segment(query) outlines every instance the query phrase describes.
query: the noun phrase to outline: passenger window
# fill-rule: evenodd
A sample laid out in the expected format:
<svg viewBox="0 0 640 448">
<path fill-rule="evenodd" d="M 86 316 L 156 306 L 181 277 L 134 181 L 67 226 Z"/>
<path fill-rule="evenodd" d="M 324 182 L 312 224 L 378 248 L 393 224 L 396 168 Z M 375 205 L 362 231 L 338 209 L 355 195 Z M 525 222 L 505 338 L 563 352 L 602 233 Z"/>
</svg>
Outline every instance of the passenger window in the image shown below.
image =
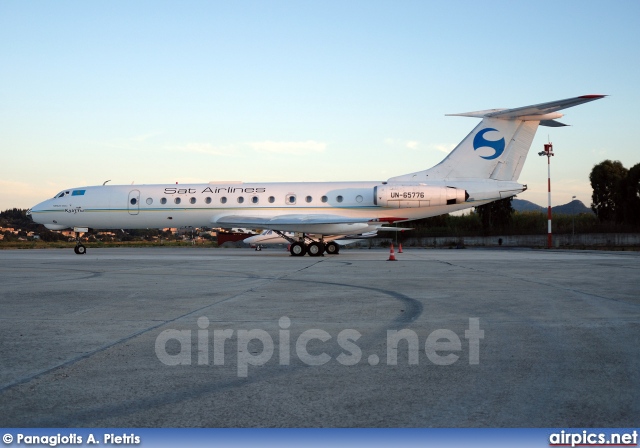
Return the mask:
<svg viewBox="0 0 640 448">
<path fill-rule="evenodd" d="M 312 202 L 312 197 L 310 196 L 306 196 L 305 201 L 306 199 L 307 204 L 308 203 Z"/>
<path fill-rule="evenodd" d="M 321 199 L 322 202 L 325 203 L 329 200 L 328 199 L 327 196 L 322 196 Z"/>
<path fill-rule="evenodd" d="M 191 204 L 195 204 L 196 203 L 196 199 L 197 198 L 194 197 L 190 198 L 190 202 Z"/>
<path fill-rule="evenodd" d="M 290 205 L 294 205 L 296 202 L 296 195 L 294 194 L 288 194 L 286 197 L 286 204 Z"/>
<path fill-rule="evenodd" d="M 208 197 L 205 199 L 205 203 L 207 204 L 210 204 L 212 201 L 210 197 Z"/>
<path fill-rule="evenodd" d="M 339 195 L 336 198 L 337 202 L 339 203 L 343 202 L 343 196 Z"/>
<path fill-rule="evenodd" d="M 223 204 L 225 204 L 227 202 L 227 198 L 223 196 L 223 197 L 220 198 L 220 202 Z"/>
<path fill-rule="evenodd" d="M 257 204 L 259 200 L 257 196 L 253 196 L 251 199 L 251 201 L 253 204 Z"/>
<path fill-rule="evenodd" d="M 167 203 L 167 200 L 164 196 L 162 199 L 161 197 L 160 203 L 164 205 L 165 204 Z"/>
<path fill-rule="evenodd" d="M 136 198 L 132 198 L 130 201 L 131 205 L 136 205 L 137 201 L 137 199 Z"/>
<path fill-rule="evenodd" d="M 274 203 L 275 199 L 273 196 L 269 196 L 268 201 L 270 203 Z"/>
<path fill-rule="evenodd" d="M 147 198 L 146 201 L 147 204 L 150 205 L 153 203 L 153 199 L 151 198 Z"/>
<path fill-rule="evenodd" d="M 174 201 L 175 204 L 180 204 L 181 200 L 181 198 L 177 197 L 179 198 L 175 198 Z"/>
<path fill-rule="evenodd" d="M 244 198 L 241 196 L 240 195 L 237 199 L 238 204 L 239 203 L 243 203 L 244 202 Z"/>
</svg>

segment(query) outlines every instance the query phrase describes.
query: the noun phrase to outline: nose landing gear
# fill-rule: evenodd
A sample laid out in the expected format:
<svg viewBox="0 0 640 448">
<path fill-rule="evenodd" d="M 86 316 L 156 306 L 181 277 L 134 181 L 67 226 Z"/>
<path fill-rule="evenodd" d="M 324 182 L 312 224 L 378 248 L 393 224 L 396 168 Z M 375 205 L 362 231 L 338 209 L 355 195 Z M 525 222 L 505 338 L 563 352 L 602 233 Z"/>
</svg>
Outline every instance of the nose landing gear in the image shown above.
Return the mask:
<svg viewBox="0 0 640 448">
<path fill-rule="evenodd" d="M 75 254 L 79 255 L 83 255 L 86 254 L 86 248 L 80 241 L 80 233 L 84 232 L 88 232 L 89 228 L 82 228 L 74 227 L 74 229 L 76 245 L 74 249 Z"/>
</svg>

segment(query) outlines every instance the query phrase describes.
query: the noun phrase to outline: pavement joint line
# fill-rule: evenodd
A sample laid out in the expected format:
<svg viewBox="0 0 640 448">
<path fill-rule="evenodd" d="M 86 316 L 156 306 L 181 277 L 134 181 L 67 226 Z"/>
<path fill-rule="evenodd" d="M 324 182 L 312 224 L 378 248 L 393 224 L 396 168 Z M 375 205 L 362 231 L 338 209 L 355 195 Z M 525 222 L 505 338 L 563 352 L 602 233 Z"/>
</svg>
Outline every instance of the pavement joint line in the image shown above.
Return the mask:
<svg viewBox="0 0 640 448">
<path fill-rule="evenodd" d="M 262 287 L 267 285 L 259 286 L 253 286 L 234 295 L 176 317 L 172 319 L 162 321 L 157 324 L 120 339 L 79 356 L 58 364 L 49 368 L 41 370 L 31 375 L 0 386 L 0 394 L 16 386 L 27 383 L 35 379 L 62 368 L 70 366 L 101 352 L 139 336 L 169 323 L 176 321 L 238 297 L 248 292 L 252 292 L 257 287 Z M 264 279 L 266 284 L 279 280 L 333 285 L 337 286 L 371 290 L 385 294 L 405 302 L 408 307 L 414 306 L 416 309 L 412 312 L 408 312 L 396 318 L 395 321 L 405 323 L 413 322 L 421 315 L 423 307 L 419 301 L 399 293 L 378 288 L 344 284 L 333 282 L 324 282 L 309 280 L 298 280 L 285 278 L 291 275 L 303 271 L 317 265 L 325 260 L 319 260 L 314 263 L 299 269 L 291 273 L 286 273 L 282 275 L 271 278 Z"/>
<path fill-rule="evenodd" d="M 27 383 L 37 378 L 45 375 L 61 368 L 68 367 L 74 364 L 122 343 L 167 324 L 189 316 L 238 297 L 252 291 L 257 286 L 252 287 L 226 298 L 171 319 L 162 321 L 156 325 L 144 329 L 106 345 L 100 347 L 84 354 L 61 363 L 49 368 L 41 370 L 31 375 L 0 386 L 0 394 L 18 385 Z M 301 268 L 291 273 L 286 273 L 282 275 L 266 279 L 258 277 L 255 279 L 265 281 L 267 284 L 276 281 L 314 266 L 324 260 L 319 260 L 312 264 Z M 89 276 L 82 279 L 90 278 L 93 276 Z M 89 273 L 94 271 L 85 271 Z"/>
<path fill-rule="evenodd" d="M 286 373 L 302 370 L 311 366 L 303 364 L 294 364 L 281 368 L 272 369 L 269 374 L 263 377 L 238 378 L 225 381 L 220 384 L 200 386 L 194 389 L 183 391 L 173 391 L 140 400 L 94 407 L 84 411 L 80 411 L 66 417 L 65 421 L 60 421 L 56 418 L 40 419 L 32 423 L 36 426 L 76 426 L 96 421 L 95 417 L 98 413 L 102 419 L 107 418 L 111 415 L 134 414 L 149 406 L 162 406 L 171 403 L 183 402 L 198 397 L 234 387 L 263 382 Z M 397 292 L 372 287 L 342 284 L 342 283 L 295 279 L 287 279 L 288 274 L 272 280 L 282 280 L 286 281 L 312 283 L 356 288 L 379 292 L 397 299 L 405 301 L 405 308 L 407 312 L 400 315 L 393 320 L 398 328 L 414 321 L 422 314 L 423 306 L 420 301 Z M 394 327 L 389 327 L 382 332 L 367 335 L 359 340 L 361 347 L 371 346 L 380 336 L 386 337 L 386 330 Z M 245 291 L 234 296 L 217 303 L 223 303 L 249 291 Z M 293 272 L 300 272 L 321 262 L 321 260 L 311 265 Z M 412 312 L 408 309 L 413 305 L 417 309 Z M 389 323 L 389 319 L 383 321 Z"/>
<path fill-rule="evenodd" d="M 128 341 L 136 337 L 165 325 L 189 316 L 238 297 L 252 290 L 255 286 L 252 287 L 226 298 L 191 311 L 171 319 L 162 321 L 156 325 L 149 327 L 88 352 L 82 355 L 60 363 L 52 367 L 41 370 L 31 375 L 0 386 L 0 394 L 16 386 L 27 383 L 37 378 L 45 375 L 61 368 L 68 367 L 103 351 L 120 344 Z M 267 280 L 267 283 L 280 279 L 288 274 Z"/>
<path fill-rule="evenodd" d="M 550 283 L 534 280 L 529 278 L 505 274 L 501 274 L 498 276 L 521 281 L 549 287 L 555 289 L 566 291 L 582 295 L 615 302 L 638 307 L 640 304 L 636 304 L 614 298 L 602 296 L 582 291 L 568 287 L 561 286 Z M 472 267 L 464 266 L 441 260 L 434 260 L 440 263 L 446 264 L 451 266 L 483 273 L 486 274 L 491 274 L 495 275 L 495 272 L 485 270 Z"/>
</svg>

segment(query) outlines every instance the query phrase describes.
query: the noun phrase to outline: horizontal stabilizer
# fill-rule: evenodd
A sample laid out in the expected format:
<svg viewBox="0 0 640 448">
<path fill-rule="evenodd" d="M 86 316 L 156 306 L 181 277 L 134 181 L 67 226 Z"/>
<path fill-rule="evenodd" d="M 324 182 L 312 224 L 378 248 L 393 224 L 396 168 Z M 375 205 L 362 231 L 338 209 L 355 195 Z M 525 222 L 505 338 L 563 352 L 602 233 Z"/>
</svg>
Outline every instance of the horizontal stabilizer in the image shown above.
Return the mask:
<svg viewBox="0 0 640 448">
<path fill-rule="evenodd" d="M 495 109 L 455 114 L 447 114 L 450 116 L 459 116 L 483 118 L 514 119 L 521 119 L 527 121 L 550 121 L 556 118 L 560 118 L 563 114 L 556 114 L 557 111 L 572 107 L 605 97 L 607 95 L 584 95 L 577 97 L 571 98 L 511 109 Z M 553 124 L 550 126 L 558 126 L 558 124 Z"/>
<path fill-rule="evenodd" d="M 570 126 L 568 125 L 555 120 L 543 120 L 541 121 L 540 122 L 540 126 L 553 127 L 559 127 Z"/>
</svg>

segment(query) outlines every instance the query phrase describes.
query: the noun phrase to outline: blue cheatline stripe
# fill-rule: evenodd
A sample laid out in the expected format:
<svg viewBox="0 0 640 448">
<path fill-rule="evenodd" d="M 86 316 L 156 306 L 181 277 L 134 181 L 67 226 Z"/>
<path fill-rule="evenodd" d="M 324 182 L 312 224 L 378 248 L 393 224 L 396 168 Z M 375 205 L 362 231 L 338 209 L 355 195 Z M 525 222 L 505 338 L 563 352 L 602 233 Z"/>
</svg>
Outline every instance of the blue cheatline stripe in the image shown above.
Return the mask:
<svg viewBox="0 0 640 448">
<path fill-rule="evenodd" d="M 276 210 L 291 212 L 297 210 L 337 211 L 342 210 L 381 210 L 385 209 L 377 206 L 355 206 L 333 207 L 297 207 L 293 208 L 273 206 L 275 207 L 245 207 L 223 208 L 194 207 L 184 208 L 176 208 L 172 207 L 162 208 L 157 207 L 151 208 L 127 209 L 129 208 L 99 208 L 83 209 L 82 213 L 91 212 L 127 212 L 131 210 L 143 212 L 150 211 L 148 212 L 189 211 L 241 211 Z M 46 210 L 32 211 L 32 213 L 64 212 L 64 209 L 48 209 Z M 392 207 L 390 210 L 399 210 Z"/>
</svg>

